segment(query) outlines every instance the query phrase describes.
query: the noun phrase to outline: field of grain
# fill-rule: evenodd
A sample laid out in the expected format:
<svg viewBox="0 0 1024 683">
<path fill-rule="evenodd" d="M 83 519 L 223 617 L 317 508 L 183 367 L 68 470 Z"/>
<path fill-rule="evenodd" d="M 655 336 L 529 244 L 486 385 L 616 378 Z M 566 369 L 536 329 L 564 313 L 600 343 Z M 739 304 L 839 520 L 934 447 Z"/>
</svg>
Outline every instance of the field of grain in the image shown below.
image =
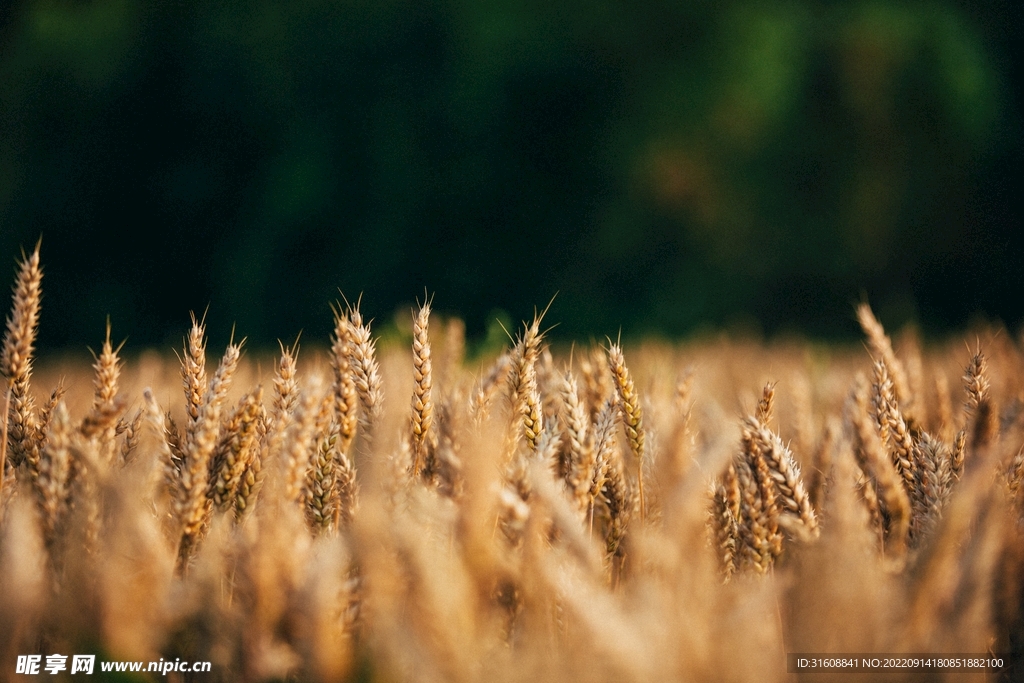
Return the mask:
<svg viewBox="0 0 1024 683">
<path fill-rule="evenodd" d="M 552 313 L 524 322 L 503 354 L 466 361 L 461 322 L 432 318 L 429 303 L 412 312 L 410 344 L 379 347 L 357 301 L 335 305 L 333 338 L 283 345 L 277 358 L 251 358 L 239 339 L 208 340 L 201 317 L 183 326 L 183 346 L 120 359 L 115 336 L 98 340 L 93 369 L 33 357 L 42 281 L 38 248 L 20 262 L 0 360 L 7 412 L 0 515 L 0 678 L 14 681 L 18 656 L 87 653 L 109 660 L 209 661 L 206 673 L 120 674 L 106 680 L 282 681 L 560 681 L 1015 680 L 1024 642 L 1022 614 L 1024 480 L 1024 347 L 1006 330 L 980 329 L 946 343 L 923 343 L 911 329 L 890 338 L 866 303 L 857 309 L 865 344 L 841 348 L 799 341 L 749 342 L 722 336 L 681 344 L 548 346 L 544 338 Z M 1002 673 L 787 674 L 787 653 L 996 653 L 1008 664 Z"/>
</svg>

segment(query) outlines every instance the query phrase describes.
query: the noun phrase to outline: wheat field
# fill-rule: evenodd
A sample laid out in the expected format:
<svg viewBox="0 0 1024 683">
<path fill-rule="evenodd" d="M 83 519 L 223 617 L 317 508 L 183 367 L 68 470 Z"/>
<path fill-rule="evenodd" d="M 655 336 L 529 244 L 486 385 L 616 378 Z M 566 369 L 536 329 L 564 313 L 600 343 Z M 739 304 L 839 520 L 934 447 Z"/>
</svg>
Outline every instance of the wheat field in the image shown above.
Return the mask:
<svg viewBox="0 0 1024 683">
<path fill-rule="evenodd" d="M 120 674 L 106 680 L 471 682 L 1016 680 L 1024 639 L 1021 586 L 1024 579 L 1024 346 L 998 327 L 927 345 L 911 328 L 891 338 L 865 303 L 856 308 L 865 343 L 846 347 L 792 340 L 765 343 L 720 336 L 679 344 L 549 346 L 544 336 L 552 312 L 525 321 L 502 354 L 466 361 L 462 322 L 432 317 L 429 301 L 411 313 L 410 344 L 379 346 L 357 302 L 336 303 L 332 338 L 283 344 L 275 358 L 247 354 L 244 340 L 207 340 L 203 318 L 184 319 L 182 347 L 138 354 L 125 364 L 109 327 L 90 368 L 33 358 L 43 280 L 38 247 L 19 262 L 0 363 L 6 383 L 0 513 L 0 679 L 38 680 L 14 673 L 18 656 L 85 653 L 112 660 L 210 661 L 209 673 Z M 997 654 L 1007 663 L 1000 672 L 789 673 L 787 653 Z M 74 680 L 105 680 L 100 672 Z"/>
</svg>

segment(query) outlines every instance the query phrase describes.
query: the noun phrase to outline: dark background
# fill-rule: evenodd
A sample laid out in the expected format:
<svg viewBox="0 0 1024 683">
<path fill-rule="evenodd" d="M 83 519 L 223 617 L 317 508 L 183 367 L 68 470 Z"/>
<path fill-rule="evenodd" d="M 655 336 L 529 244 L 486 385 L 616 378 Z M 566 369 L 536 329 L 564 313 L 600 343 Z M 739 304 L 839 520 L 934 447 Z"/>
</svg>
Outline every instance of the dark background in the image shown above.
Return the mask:
<svg viewBox="0 0 1024 683">
<path fill-rule="evenodd" d="M 439 310 L 464 316 L 471 336 L 478 338 L 500 310 L 519 320 L 560 292 L 549 316 L 562 337 L 688 333 L 721 326 L 835 339 L 856 334 L 851 305 L 866 296 L 888 326 L 915 320 L 929 335 L 964 326 L 974 315 L 1000 319 L 1015 329 L 1024 314 L 1022 251 L 1021 9 L 1011 0 L 891 2 L 633 0 L 620 2 L 502 0 L 206 1 L 37 1 L 0 4 L 0 259 L 10 264 L 42 234 L 45 294 L 40 344 L 47 349 L 98 343 L 107 314 L 131 347 L 180 342 L 190 311 L 208 309 L 213 334 L 225 336 L 233 322 L 255 347 L 295 337 L 327 339 L 332 299 L 364 293 L 363 310 L 384 325 L 429 289 Z"/>
</svg>

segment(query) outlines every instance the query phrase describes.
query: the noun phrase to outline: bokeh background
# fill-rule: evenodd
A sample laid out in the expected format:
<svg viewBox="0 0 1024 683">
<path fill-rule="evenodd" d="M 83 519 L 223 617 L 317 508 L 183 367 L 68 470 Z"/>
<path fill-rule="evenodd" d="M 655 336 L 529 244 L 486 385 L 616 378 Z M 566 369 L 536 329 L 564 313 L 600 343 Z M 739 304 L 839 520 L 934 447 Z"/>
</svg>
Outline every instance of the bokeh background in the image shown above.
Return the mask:
<svg viewBox="0 0 1024 683">
<path fill-rule="evenodd" d="M 851 305 L 866 296 L 889 326 L 914 321 L 929 335 L 964 326 L 975 316 L 1000 319 L 1014 330 L 1024 315 L 1022 211 L 1021 9 L 1014 0 L 786 1 L 281 0 L 277 1 L 19 0 L 0 4 L 0 259 L 9 264 L 42 234 L 46 278 L 40 345 L 47 349 L 98 343 L 107 314 L 130 348 L 180 342 L 190 311 L 206 309 L 215 335 L 233 325 L 257 347 L 296 336 L 327 339 L 332 299 L 363 293 L 363 310 L 385 325 L 429 289 L 439 310 L 464 316 L 471 338 L 480 338 L 494 318 L 522 319 L 559 292 L 550 316 L 562 337 L 680 335 L 721 327 L 835 339 L 856 333 Z"/>
</svg>

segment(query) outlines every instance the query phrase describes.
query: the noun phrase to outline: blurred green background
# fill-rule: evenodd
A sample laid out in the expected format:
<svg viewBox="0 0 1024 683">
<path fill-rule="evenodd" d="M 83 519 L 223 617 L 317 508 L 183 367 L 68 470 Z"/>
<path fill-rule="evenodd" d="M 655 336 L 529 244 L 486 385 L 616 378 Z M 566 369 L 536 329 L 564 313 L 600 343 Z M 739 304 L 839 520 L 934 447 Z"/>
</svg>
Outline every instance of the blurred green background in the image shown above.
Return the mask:
<svg viewBox="0 0 1024 683">
<path fill-rule="evenodd" d="M 550 314 L 560 336 L 680 334 L 721 326 L 837 338 L 856 333 L 851 305 L 866 295 L 887 324 L 917 321 L 928 333 L 942 333 L 983 314 L 1015 327 L 1023 320 L 1022 231 L 1021 11 L 1013 0 L 889 2 L 636 0 L 621 2 L 469 0 L 275 1 L 34 0 L 0 4 L 0 255 L 9 264 L 42 233 L 46 278 L 41 343 L 45 349 L 98 343 L 107 314 L 129 347 L 180 342 L 190 311 L 207 308 L 214 333 L 225 334 L 232 323 L 258 347 L 296 335 L 326 340 L 330 323 L 328 301 L 364 292 L 364 312 L 386 322 L 429 289 L 439 310 L 464 315 L 471 336 L 480 336 L 499 309 L 520 320 L 560 291 Z"/>
</svg>

